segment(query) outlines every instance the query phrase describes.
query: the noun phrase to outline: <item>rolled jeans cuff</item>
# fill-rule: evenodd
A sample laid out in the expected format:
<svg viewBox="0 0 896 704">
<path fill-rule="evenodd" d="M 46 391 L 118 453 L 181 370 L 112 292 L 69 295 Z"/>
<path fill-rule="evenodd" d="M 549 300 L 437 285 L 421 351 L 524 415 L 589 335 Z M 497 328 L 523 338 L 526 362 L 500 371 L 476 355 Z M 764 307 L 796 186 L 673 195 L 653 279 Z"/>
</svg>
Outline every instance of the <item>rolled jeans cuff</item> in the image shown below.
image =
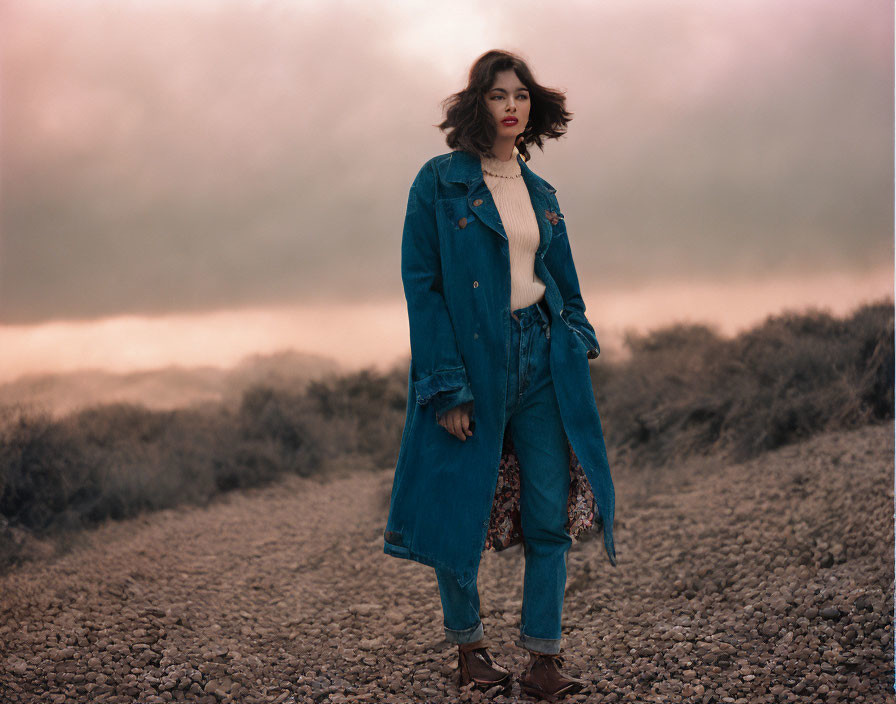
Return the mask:
<svg viewBox="0 0 896 704">
<path fill-rule="evenodd" d="M 560 652 L 561 648 L 561 639 L 546 639 L 530 637 L 521 632 L 516 644 L 520 647 L 537 652 L 549 654 L 556 654 Z"/>
<path fill-rule="evenodd" d="M 455 630 L 444 627 L 446 638 L 449 642 L 456 644 L 475 642 L 483 638 L 484 631 L 481 620 L 475 625 L 469 629 L 459 630 Z"/>
</svg>

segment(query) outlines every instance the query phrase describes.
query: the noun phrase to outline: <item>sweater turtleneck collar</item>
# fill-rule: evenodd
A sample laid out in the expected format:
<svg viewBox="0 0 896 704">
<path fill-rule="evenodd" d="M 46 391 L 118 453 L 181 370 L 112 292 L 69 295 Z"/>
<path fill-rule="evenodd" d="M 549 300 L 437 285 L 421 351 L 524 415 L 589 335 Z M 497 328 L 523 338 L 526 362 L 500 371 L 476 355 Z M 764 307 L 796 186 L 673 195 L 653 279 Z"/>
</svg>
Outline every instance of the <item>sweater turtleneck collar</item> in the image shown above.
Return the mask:
<svg viewBox="0 0 896 704">
<path fill-rule="evenodd" d="M 521 175 L 521 168 L 518 159 L 520 153 L 517 147 L 514 146 L 511 158 L 507 161 L 503 161 L 495 157 L 481 157 L 482 170 L 485 174 L 506 178 L 514 178 Z"/>
</svg>

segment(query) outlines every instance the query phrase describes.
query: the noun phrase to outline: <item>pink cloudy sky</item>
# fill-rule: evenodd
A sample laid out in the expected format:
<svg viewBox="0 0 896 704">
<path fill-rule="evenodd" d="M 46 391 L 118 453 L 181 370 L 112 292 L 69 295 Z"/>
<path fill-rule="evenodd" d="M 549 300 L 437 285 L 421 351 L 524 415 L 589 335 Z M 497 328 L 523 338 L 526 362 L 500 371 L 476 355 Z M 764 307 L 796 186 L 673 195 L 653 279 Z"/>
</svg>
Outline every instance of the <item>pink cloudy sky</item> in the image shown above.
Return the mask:
<svg viewBox="0 0 896 704">
<path fill-rule="evenodd" d="M 565 137 L 535 152 L 530 166 L 559 188 L 588 312 L 608 355 L 615 354 L 625 329 L 643 329 L 678 320 L 707 321 L 728 334 L 781 310 L 814 306 L 840 313 L 893 292 L 894 22 L 892 1 L 794 0 L 619 0 L 596 2 L 456 2 L 442 8 L 423 2 L 90 1 L 10 0 L 0 6 L 0 157 L 0 381 L 31 370 L 94 367 L 127 370 L 171 364 L 230 364 L 246 354 L 290 347 L 331 355 L 348 366 L 387 365 L 410 353 L 400 273 L 400 237 L 408 186 L 422 162 L 448 150 L 438 129 L 441 99 L 461 87 L 471 60 L 490 47 L 508 48 L 526 56 L 541 82 L 565 90 L 574 118 Z"/>
</svg>

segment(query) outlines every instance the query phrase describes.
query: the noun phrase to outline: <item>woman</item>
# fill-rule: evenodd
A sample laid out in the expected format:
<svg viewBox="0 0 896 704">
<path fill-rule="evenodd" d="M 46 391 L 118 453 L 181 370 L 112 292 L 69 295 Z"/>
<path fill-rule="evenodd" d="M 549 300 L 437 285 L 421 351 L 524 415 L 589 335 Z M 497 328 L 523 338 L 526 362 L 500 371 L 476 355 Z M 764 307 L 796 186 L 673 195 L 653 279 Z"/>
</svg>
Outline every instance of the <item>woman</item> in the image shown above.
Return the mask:
<svg viewBox="0 0 896 704">
<path fill-rule="evenodd" d="M 402 277 L 408 306 L 411 346 L 407 415 L 392 491 L 383 552 L 434 567 L 442 604 L 446 640 L 457 644 L 460 683 L 485 688 L 511 685 L 510 673 L 492 660 L 484 640 L 476 578 L 483 548 L 502 549 L 522 541 L 526 554 L 519 645 L 530 652 L 529 662 L 519 681 L 522 692 L 553 700 L 581 689 L 585 682 L 562 672 L 561 623 L 568 549 L 576 533 L 594 526 L 603 530 L 605 549 L 612 565 L 616 565 L 613 538 L 614 491 L 587 362 L 600 353 L 595 331 L 586 317 L 565 224 L 553 187 L 528 169 L 528 145 L 561 136 L 570 118 L 563 93 L 540 86 L 523 60 L 505 51 L 488 51 L 471 66 L 467 88 L 449 98 L 443 129 L 452 152 L 432 158 L 418 172 L 410 191 L 402 241 Z"/>
</svg>

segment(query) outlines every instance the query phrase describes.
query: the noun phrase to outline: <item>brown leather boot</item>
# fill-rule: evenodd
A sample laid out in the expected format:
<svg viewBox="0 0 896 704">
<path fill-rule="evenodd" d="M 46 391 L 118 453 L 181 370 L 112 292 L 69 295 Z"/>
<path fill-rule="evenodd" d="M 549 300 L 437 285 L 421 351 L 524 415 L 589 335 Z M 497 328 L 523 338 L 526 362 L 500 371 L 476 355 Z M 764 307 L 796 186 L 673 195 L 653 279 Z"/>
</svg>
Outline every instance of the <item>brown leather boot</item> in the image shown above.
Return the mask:
<svg viewBox="0 0 896 704">
<path fill-rule="evenodd" d="M 488 652 L 485 641 L 481 639 L 475 642 L 458 644 L 458 661 L 459 683 L 462 687 L 474 681 L 474 687 L 483 691 L 499 685 L 508 691 L 512 685 L 512 676 L 508 670 L 494 663 Z"/>
<path fill-rule="evenodd" d="M 523 673 L 519 678 L 520 688 L 522 693 L 552 702 L 556 702 L 567 695 L 578 693 L 589 682 L 562 673 L 561 668 L 564 664 L 564 657 L 560 654 L 549 654 L 530 651 L 530 658 Z"/>
</svg>

